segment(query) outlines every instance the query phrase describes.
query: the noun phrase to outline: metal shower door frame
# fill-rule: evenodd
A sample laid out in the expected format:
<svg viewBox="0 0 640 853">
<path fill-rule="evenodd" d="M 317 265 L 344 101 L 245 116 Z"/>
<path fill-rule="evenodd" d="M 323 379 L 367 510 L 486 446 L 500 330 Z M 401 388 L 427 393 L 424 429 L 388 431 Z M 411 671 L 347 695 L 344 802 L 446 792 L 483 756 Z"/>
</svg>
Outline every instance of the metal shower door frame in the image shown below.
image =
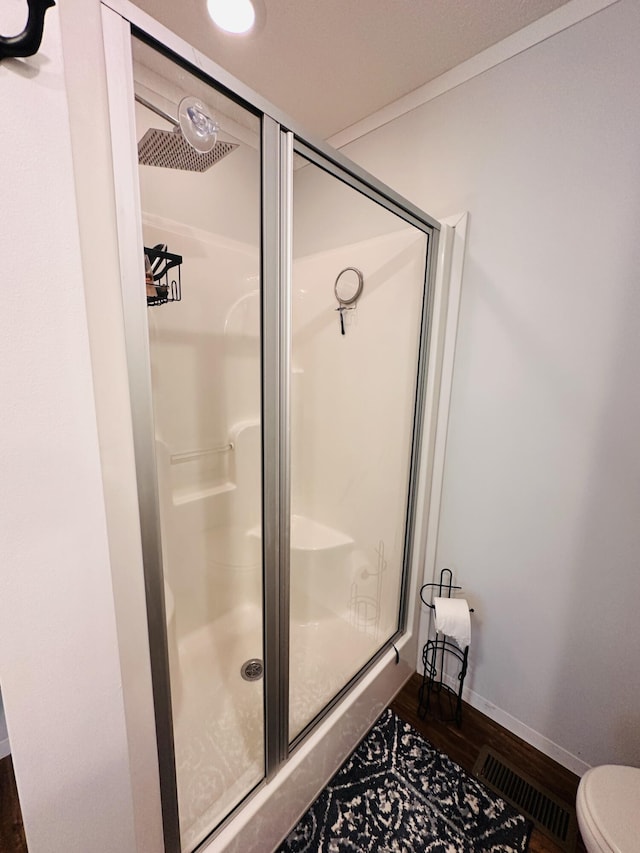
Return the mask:
<svg viewBox="0 0 640 853">
<path fill-rule="evenodd" d="M 410 448 L 410 458 L 404 531 L 405 532 L 397 630 L 366 663 L 336 694 L 289 745 L 289 754 L 297 748 L 331 710 L 383 656 L 407 630 L 409 617 L 410 577 L 415 558 L 415 523 L 419 497 L 418 492 L 421 473 L 422 441 L 425 413 L 427 366 L 433 308 L 433 299 L 440 224 L 344 156 L 322 143 L 312 142 L 293 133 L 293 152 L 421 231 L 426 238 L 422 309 L 414 393 L 413 427 Z M 290 362 L 291 336 L 285 342 L 289 349 L 286 358 Z M 286 395 L 289 400 L 289 376 L 287 375 Z M 291 282 L 289 282 L 288 311 L 290 307 Z M 288 592 L 289 574 L 287 570 L 287 596 Z"/>
<path fill-rule="evenodd" d="M 179 826 L 163 578 L 146 307 L 143 288 L 127 287 L 128 282 L 144 281 L 141 210 L 137 169 L 131 38 L 136 35 L 262 119 L 261 239 L 262 361 L 262 487 L 265 701 L 265 777 L 259 788 L 274 778 L 300 742 L 290 746 L 288 732 L 288 682 L 290 507 L 290 402 L 292 213 L 293 154 L 298 153 L 422 231 L 427 237 L 425 290 L 417 372 L 404 565 L 398 631 L 363 670 L 371 667 L 407 629 L 408 570 L 414 559 L 412 533 L 416 502 L 431 305 L 439 223 L 327 144 L 309 137 L 293 120 L 126 0 L 101 0 L 106 61 L 124 317 L 142 540 L 164 835 L 167 853 L 181 851 Z M 361 671 L 328 706 L 329 711 L 357 681 Z M 246 802 L 246 798 L 212 833 L 217 833 Z"/>
</svg>

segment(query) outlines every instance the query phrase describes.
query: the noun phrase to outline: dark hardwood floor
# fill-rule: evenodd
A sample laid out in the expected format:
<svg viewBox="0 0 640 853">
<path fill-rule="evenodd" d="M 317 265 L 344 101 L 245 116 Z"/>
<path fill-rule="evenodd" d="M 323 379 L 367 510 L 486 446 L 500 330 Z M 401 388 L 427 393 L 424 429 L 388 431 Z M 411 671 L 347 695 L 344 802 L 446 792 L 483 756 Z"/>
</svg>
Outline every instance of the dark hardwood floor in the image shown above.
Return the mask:
<svg viewBox="0 0 640 853">
<path fill-rule="evenodd" d="M 491 746 L 522 772 L 552 793 L 566 804 L 574 806 L 579 778 L 574 774 L 506 730 L 480 712 L 465 703 L 462 714 L 462 725 L 459 730 L 453 722 L 444 723 L 430 717 L 422 721 L 417 714 L 418 693 L 423 678 L 416 672 L 391 705 L 395 713 L 415 728 L 435 747 L 446 754 L 467 771 L 471 772 L 482 746 L 486 744 Z M 529 853 L 562 853 L 562 849 L 535 827 L 529 845 Z M 578 833 L 576 852 L 586 853 Z"/>
<path fill-rule="evenodd" d="M 10 756 L 0 759 L 0 853 L 26 853 L 27 849 L 23 828 L 20 807 L 16 788 L 12 762 Z"/>
<path fill-rule="evenodd" d="M 462 726 L 459 730 L 454 723 L 443 723 L 430 717 L 424 720 L 419 719 L 417 711 L 417 697 L 422 677 L 416 673 L 398 695 L 391 706 L 398 715 L 412 725 L 438 749 L 444 752 L 467 771 L 471 772 L 482 745 L 489 744 L 526 775 L 537 781 L 565 803 L 573 805 L 579 780 L 577 776 L 542 754 L 470 706 L 464 704 Z M 0 759 L 0 853 L 27 853 L 11 758 Z M 528 853 L 562 853 L 561 849 L 538 830 L 533 830 Z M 585 849 L 579 836 L 576 853 L 585 853 Z"/>
</svg>

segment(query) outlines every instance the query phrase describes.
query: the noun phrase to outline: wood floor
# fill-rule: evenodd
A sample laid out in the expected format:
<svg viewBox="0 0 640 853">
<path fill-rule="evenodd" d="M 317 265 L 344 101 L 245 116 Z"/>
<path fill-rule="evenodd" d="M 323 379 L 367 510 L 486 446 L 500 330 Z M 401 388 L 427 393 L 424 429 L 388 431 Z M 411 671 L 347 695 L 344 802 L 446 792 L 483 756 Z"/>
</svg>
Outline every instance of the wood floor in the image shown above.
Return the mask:
<svg viewBox="0 0 640 853">
<path fill-rule="evenodd" d="M 0 760 L 0 853 L 26 853 L 27 849 L 24 834 L 11 757 L 9 756 Z"/>
<path fill-rule="evenodd" d="M 423 677 L 416 673 L 395 699 L 391 706 L 396 713 L 420 732 L 427 740 L 466 770 L 471 772 L 482 746 L 486 744 L 491 746 L 518 769 L 567 804 L 574 806 L 579 778 L 514 735 L 509 732 L 469 705 L 464 704 L 462 715 L 462 725 L 459 730 L 454 723 L 442 723 L 432 718 L 420 719 L 417 712 L 418 692 Z M 537 829 L 533 830 L 528 853 L 562 853 L 561 849 Z M 585 853 L 585 849 L 579 836 L 576 853 Z"/>
<path fill-rule="evenodd" d="M 576 776 L 507 731 L 478 711 L 464 704 L 462 726 L 459 730 L 454 723 L 443 723 L 431 718 L 421 720 L 417 713 L 417 696 L 422 677 L 416 673 L 391 704 L 396 713 L 420 732 L 437 748 L 444 752 L 467 771 L 471 772 L 481 747 L 487 743 L 524 773 L 566 803 L 573 805 L 579 780 Z M 27 850 L 11 761 L 11 757 L 0 760 L 0 853 L 26 853 Z M 529 844 L 529 853 L 562 853 L 561 849 L 535 828 Z M 576 853 L 586 853 L 579 837 Z"/>
</svg>

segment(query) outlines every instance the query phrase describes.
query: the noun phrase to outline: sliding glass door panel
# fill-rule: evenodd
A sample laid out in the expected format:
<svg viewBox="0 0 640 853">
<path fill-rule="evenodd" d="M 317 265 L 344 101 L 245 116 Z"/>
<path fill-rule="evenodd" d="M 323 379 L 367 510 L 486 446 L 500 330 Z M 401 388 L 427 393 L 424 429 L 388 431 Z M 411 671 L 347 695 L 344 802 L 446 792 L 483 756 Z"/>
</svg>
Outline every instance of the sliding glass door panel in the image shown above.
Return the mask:
<svg viewBox="0 0 640 853">
<path fill-rule="evenodd" d="M 425 288 L 427 234 L 320 167 L 300 158 L 294 175 L 291 388 L 291 472 L 289 737 L 293 741 L 398 630 L 403 571 L 418 368 Z"/>
<path fill-rule="evenodd" d="M 258 118 L 149 45 L 133 39 L 136 122 L 146 279 L 136 283 L 147 302 L 154 428 L 180 838 L 183 852 L 193 850 L 264 777 L 263 619 L 261 508 L 261 250 L 261 124 Z"/>
</svg>

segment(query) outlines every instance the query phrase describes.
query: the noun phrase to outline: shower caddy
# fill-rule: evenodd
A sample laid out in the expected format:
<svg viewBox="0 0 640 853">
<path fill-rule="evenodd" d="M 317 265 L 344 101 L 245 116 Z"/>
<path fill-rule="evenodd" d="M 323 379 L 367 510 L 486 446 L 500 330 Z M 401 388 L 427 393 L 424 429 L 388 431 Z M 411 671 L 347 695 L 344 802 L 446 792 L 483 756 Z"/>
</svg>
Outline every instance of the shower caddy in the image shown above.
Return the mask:
<svg viewBox="0 0 640 853">
<path fill-rule="evenodd" d="M 147 270 L 147 306 L 155 306 L 172 302 L 181 301 L 181 265 L 183 260 L 182 256 L 166 251 L 166 246 L 158 245 L 152 248 L 144 247 L 145 263 Z M 174 271 L 170 279 L 169 274 L 170 269 Z"/>
<path fill-rule="evenodd" d="M 422 650 L 423 678 L 418 694 L 418 715 L 422 720 L 430 712 L 432 697 L 445 695 L 449 702 L 450 716 L 442 715 L 442 707 L 439 702 L 440 720 L 444 722 L 455 721 L 457 727 L 461 728 L 462 718 L 462 693 L 465 676 L 467 672 L 469 645 L 462 649 L 443 634 L 436 632 L 435 638 L 427 641 Z M 420 590 L 420 598 L 425 605 L 435 612 L 435 605 L 425 599 L 427 589 L 438 590 L 437 596 L 451 598 L 452 591 L 462 589 L 452 584 L 452 571 L 445 567 L 440 573 L 439 583 L 424 584 Z M 457 692 L 444 682 L 444 669 L 445 655 L 455 658 L 461 665 L 457 676 L 458 686 Z"/>
</svg>

